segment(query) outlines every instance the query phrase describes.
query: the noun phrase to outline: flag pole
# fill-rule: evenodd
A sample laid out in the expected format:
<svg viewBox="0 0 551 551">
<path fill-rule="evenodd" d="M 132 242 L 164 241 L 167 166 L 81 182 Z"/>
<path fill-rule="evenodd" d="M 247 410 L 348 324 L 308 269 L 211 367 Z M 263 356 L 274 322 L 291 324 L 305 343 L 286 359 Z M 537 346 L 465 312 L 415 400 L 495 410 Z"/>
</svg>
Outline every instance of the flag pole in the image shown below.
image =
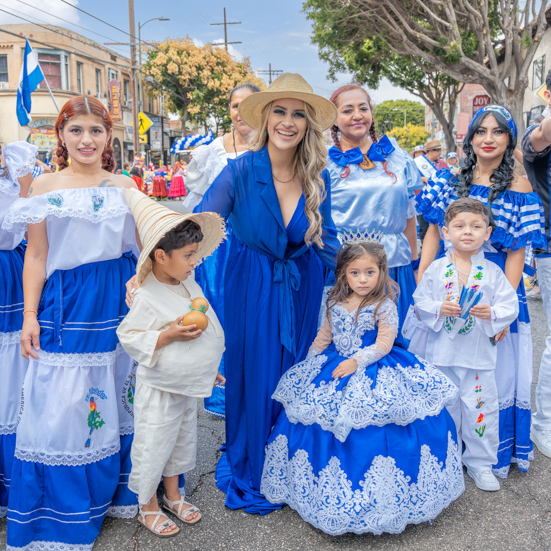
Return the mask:
<svg viewBox="0 0 551 551">
<path fill-rule="evenodd" d="M 53 94 L 45 75 L 44 76 L 44 82 L 45 82 L 55 107 L 58 113 L 60 111 Z M 38 57 L 36 57 L 36 61 L 42 73 L 44 74 L 40 66 L 38 59 Z M 29 40 L 27 36 L 25 35 L 24 35 L 26 40 Z"/>
</svg>

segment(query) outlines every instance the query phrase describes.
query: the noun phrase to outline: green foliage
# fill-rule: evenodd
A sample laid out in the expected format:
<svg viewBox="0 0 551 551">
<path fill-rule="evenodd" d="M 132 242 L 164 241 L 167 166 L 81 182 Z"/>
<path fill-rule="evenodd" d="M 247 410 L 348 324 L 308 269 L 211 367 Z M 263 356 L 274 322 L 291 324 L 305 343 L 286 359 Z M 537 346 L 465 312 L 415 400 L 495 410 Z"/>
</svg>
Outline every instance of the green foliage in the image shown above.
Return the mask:
<svg viewBox="0 0 551 551">
<path fill-rule="evenodd" d="M 418 102 L 409 100 L 388 100 L 374 106 L 373 113 L 373 117 L 376 127 L 377 132 L 381 134 L 390 129 L 404 126 L 404 120 L 406 120 L 406 124 L 410 123 L 415 126 L 424 126 L 425 114 L 425 106 Z"/>
<path fill-rule="evenodd" d="M 90 412 L 90 413 L 88 417 L 88 426 L 92 428 L 92 424 L 93 424 L 93 428 L 96 430 L 102 427 L 105 423 L 105 422 L 101 417 L 100 412 L 96 410 L 95 412 Z"/>
<path fill-rule="evenodd" d="M 408 124 L 404 128 L 404 126 L 394 128 L 387 133 L 389 137 L 394 137 L 402 148 L 411 153 L 415 146 L 426 143 L 430 137 L 430 133 L 426 131 L 424 126 Z"/>
</svg>

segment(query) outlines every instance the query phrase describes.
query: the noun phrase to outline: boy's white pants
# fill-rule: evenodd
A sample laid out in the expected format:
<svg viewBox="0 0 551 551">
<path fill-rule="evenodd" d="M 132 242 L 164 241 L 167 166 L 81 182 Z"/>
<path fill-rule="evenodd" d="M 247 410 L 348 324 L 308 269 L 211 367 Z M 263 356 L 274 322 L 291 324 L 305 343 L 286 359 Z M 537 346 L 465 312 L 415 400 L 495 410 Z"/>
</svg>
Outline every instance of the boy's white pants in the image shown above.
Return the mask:
<svg viewBox="0 0 551 551">
<path fill-rule="evenodd" d="M 459 389 L 458 395 L 446 403 L 446 408 L 454 420 L 458 435 L 458 442 L 464 441 L 465 447 L 462 457 L 463 464 L 470 470 L 477 473 L 489 470 L 497 463 L 497 456 L 499 444 L 499 409 L 496 383 L 494 370 L 478 370 L 454 366 L 438 366 L 442 373 L 446 375 Z"/>
<path fill-rule="evenodd" d="M 193 469 L 196 463 L 197 435 L 197 398 L 166 392 L 138 383 L 134 399 L 134 436 L 131 454 L 132 467 L 128 485 L 131 491 L 137 494 L 139 505 L 147 504 L 156 493 L 161 477 L 170 477 L 182 474 Z"/>
</svg>

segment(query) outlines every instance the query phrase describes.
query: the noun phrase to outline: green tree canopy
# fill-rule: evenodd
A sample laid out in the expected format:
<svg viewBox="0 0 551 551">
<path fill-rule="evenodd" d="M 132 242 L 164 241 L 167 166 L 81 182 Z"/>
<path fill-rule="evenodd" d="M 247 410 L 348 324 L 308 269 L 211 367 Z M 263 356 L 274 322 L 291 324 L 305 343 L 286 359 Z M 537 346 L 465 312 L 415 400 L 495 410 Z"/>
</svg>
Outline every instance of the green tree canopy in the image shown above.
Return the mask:
<svg viewBox="0 0 551 551">
<path fill-rule="evenodd" d="M 408 100 L 388 100 L 374 106 L 373 115 L 377 131 L 380 133 L 390 128 L 401 127 L 410 123 L 416 126 L 424 126 L 425 116 L 425 106 L 419 102 Z"/>
</svg>

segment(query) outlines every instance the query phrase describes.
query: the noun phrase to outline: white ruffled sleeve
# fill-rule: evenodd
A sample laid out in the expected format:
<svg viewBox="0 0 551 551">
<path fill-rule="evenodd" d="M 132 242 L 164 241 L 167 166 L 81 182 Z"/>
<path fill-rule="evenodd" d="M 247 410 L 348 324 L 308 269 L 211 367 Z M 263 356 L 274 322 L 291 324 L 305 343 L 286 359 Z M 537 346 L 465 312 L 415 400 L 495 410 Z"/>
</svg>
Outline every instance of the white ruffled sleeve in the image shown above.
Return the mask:
<svg viewBox="0 0 551 551">
<path fill-rule="evenodd" d="M 30 173 L 33 169 L 36 163 L 36 155 L 38 151 L 37 147 L 26 142 L 20 141 L 8 144 L 3 149 L 8 173 L 7 177 L 0 177 L 0 192 L 6 193 L 10 195 L 14 195 L 19 194 L 20 190 L 18 179 Z"/>
</svg>

